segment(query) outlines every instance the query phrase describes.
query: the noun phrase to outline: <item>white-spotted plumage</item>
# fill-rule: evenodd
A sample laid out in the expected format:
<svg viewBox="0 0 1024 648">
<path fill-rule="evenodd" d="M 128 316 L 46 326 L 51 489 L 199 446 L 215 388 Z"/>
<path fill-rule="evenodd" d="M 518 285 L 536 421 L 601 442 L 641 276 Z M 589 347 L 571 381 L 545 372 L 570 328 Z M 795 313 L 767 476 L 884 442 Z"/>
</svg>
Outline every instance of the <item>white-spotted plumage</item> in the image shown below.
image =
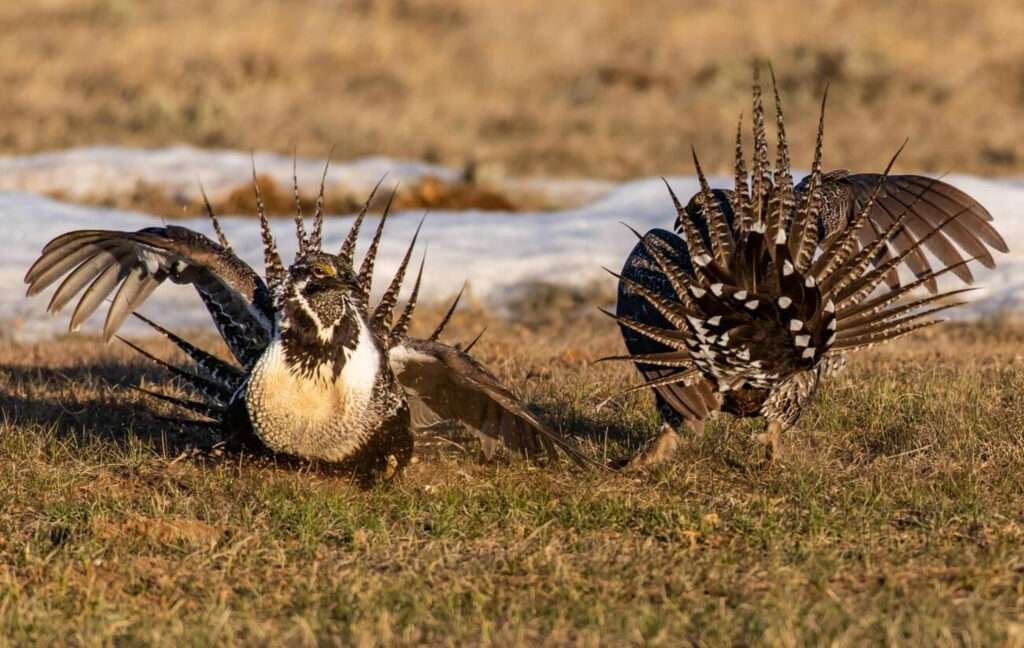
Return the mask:
<svg viewBox="0 0 1024 648">
<path fill-rule="evenodd" d="M 941 258 L 951 246 L 942 242 L 942 228 L 958 216 L 935 209 L 908 229 L 903 222 L 917 198 L 931 188 L 917 181 L 900 184 L 903 198 L 885 197 L 883 222 L 868 222 L 876 200 L 885 189 L 891 164 L 856 201 L 831 204 L 837 193 L 827 193 L 846 173 L 826 178 L 821 169 L 824 100 L 811 175 L 797 188 L 793 182 L 777 90 L 778 159 L 773 170 L 769 156 L 760 86 L 754 82 L 754 162 L 749 174 L 743 156 L 742 135 L 737 135 L 735 191 L 711 190 L 694 155 L 700 190 L 685 207 L 668 187 L 677 212 L 675 234 L 656 229 L 642 237 L 627 261 L 620 281 L 618 317 L 626 343 L 640 371 L 656 394 L 660 415 L 668 422 L 700 421 L 719 410 L 742 416 L 761 416 L 782 429 L 795 425 L 822 372 L 842 365 L 835 358 L 854 350 L 903 335 L 934 322 L 927 317 L 950 305 L 925 307 L 937 298 L 903 298 L 913 288 L 933 285 L 936 276 L 948 272 L 967 272 L 962 261 L 933 272 L 915 261 L 916 282 L 884 291 L 884 282 L 934 237 L 939 242 L 932 248 Z M 954 201 L 945 188 L 925 202 L 932 207 Z M 847 207 L 852 212 L 839 224 L 821 218 Z M 666 361 L 650 369 L 643 359 Z M 998 235 L 986 231 L 988 241 L 998 241 Z M 675 330 L 677 322 L 685 322 L 686 331 Z"/>
</svg>

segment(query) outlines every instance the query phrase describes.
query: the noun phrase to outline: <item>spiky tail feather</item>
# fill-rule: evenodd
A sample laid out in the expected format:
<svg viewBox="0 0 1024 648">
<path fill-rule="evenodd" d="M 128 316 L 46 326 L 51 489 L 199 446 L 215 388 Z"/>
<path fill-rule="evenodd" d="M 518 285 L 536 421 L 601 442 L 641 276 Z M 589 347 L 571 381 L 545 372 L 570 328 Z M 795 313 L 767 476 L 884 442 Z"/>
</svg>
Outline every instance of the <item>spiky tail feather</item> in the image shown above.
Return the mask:
<svg viewBox="0 0 1024 648">
<path fill-rule="evenodd" d="M 423 222 L 421 220 L 391 281 L 375 308 L 366 312 L 371 328 L 388 350 L 402 343 L 415 310 L 425 263 L 421 262 L 412 290 L 398 320 L 392 325 L 393 316 Z M 487 430 L 479 429 L 486 439 L 485 445 L 499 439 L 509 448 L 534 448 L 531 453 L 541 450 L 549 457 L 558 457 L 559 450 L 580 465 L 600 465 L 576 448 L 575 444 L 550 428 L 517 403 L 512 412 L 518 421 Z M 397 192 L 397 187 L 391 195 L 357 274 L 365 304 L 371 294 L 375 258 L 391 206 Z M 342 246 L 339 261 L 352 269 L 356 238 L 370 200 L 356 218 Z M 467 287 L 464 283 L 460 290 L 426 342 L 436 342 L 449 324 Z M 463 350 L 453 347 L 471 363 L 477 362 L 467 355 L 483 334 L 483 330 Z M 490 376 L 485 370 L 482 378 L 489 380 Z"/>
<path fill-rule="evenodd" d="M 210 378 L 233 392 L 241 385 L 245 378 L 245 374 L 242 370 L 199 348 L 153 321 L 136 312 L 134 316 L 148 325 L 173 343 L 194 361 L 199 368 Z"/>
<path fill-rule="evenodd" d="M 358 279 L 362 288 L 364 301 L 369 299 L 371 290 L 372 278 L 376 257 L 382 235 L 394 200 L 398 191 L 397 185 L 390 195 L 383 211 L 376 230 L 360 267 L 358 274 Z"/>
<path fill-rule="evenodd" d="M 162 326 L 135 312 L 135 316 L 173 343 L 191 359 L 205 376 L 198 375 L 159 358 L 141 347 L 119 336 L 118 338 L 132 349 L 156 363 L 184 382 L 189 389 L 206 400 L 201 401 L 180 398 L 134 386 L 132 388 L 150 397 L 172 404 L 193 414 L 203 417 L 203 419 L 165 419 L 179 424 L 212 427 L 220 427 L 224 420 L 230 400 L 245 380 L 245 374 L 238 368 L 200 349 Z"/>
<path fill-rule="evenodd" d="M 449 323 L 458 306 L 468 284 L 464 283 L 442 318 L 431 334 L 428 339 L 433 341 L 438 340 L 441 335 Z"/>
<path fill-rule="evenodd" d="M 695 155 L 695 167 L 701 187 L 699 221 L 682 209 L 670 187 L 669 192 L 678 212 L 677 231 L 684 233 L 686 258 L 676 258 L 660 246 L 657 237 L 641 237 L 642 245 L 676 293 L 672 300 L 628 279 L 620 280 L 666 319 L 671 327 L 655 326 L 623 316 L 612 316 L 623 326 L 671 349 L 665 352 L 610 358 L 676 369 L 675 373 L 646 382 L 630 390 L 691 381 L 698 373 L 722 391 L 744 387 L 768 389 L 796 373 L 816 368 L 830 353 L 845 353 L 906 335 L 940 321 L 932 316 L 960 303 L 933 304 L 965 292 L 952 291 L 917 299 L 908 297 L 910 290 L 933 283 L 936 278 L 963 265 L 958 263 L 917 275 L 916 282 L 864 301 L 882 286 L 884 279 L 912 255 L 923 253 L 922 245 L 959 215 L 953 215 L 938 224 L 902 253 L 873 268 L 872 262 L 887 251 L 889 242 L 901 235 L 913 202 L 866 242 L 856 239 L 896 155 L 869 199 L 841 235 L 823 243 L 817 240 L 817 220 L 821 205 L 821 146 L 824 129 L 824 99 L 818 129 L 809 193 L 798 203 L 795 198 L 779 98 L 775 90 L 779 147 L 774 171 L 769 166 L 760 88 L 755 76 L 754 103 L 754 158 L 750 197 L 741 144 L 737 146 L 736 167 L 737 196 L 732 223 L 725 221 Z M 704 225 L 711 247 L 710 251 L 699 226 Z M 928 190 L 923 186 L 915 201 Z"/>
</svg>

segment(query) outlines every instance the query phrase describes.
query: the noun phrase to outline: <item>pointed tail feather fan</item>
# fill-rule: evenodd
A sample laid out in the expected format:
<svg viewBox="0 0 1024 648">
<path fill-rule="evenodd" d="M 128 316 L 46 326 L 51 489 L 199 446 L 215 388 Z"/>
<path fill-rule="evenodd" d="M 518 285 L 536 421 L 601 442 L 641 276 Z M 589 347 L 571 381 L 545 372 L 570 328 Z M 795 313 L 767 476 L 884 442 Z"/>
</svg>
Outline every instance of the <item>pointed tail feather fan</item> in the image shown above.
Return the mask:
<svg viewBox="0 0 1024 648">
<path fill-rule="evenodd" d="M 683 208 L 669 186 L 677 212 L 676 230 L 684 235 L 678 250 L 666 244 L 665 233 L 635 234 L 640 241 L 620 280 L 620 309 L 613 317 L 624 330 L 631 353 L 609 359 L 635 362 L 648 380 L 626 391 L 654 387 L 660 398 L 695 390 L 706 381 L 719 392 L 742 389 L 769 389 L 797 373 L 815 369 L 831 355 L 843 354 L 906 335 L 940 321 L 935 315 L 963 303 L 955 299 L 967 290 L 953 290 L 916 298 L 909 295 L 915 288 L 929 287 L 944 273 L 961 273 L 969 260 L 954 259 L 938 268 L 915 266 L 915 280 L 900 288 L 884 282 L 943 233 L 965 210 L 952 211 L 915 231 L 915 237 L 892 244 L 906 232 L 918 200 L 927 199 L 932 186 L 924 182 L 905 198 L 903 207 L 884 224 L 866 227 L 899 150 L 844 230 L 820 241 L 819 218 L 823 205 L 821 158 L 825 104 L 822 100 L 812 169 L 804 193 L 795 194 L 779 96 L 775 90 L 778 142 L 774 171 L 769 163 L 760 86 L 755 75 L 754 102 L 754 153 L 751 178 L 747 176 L 741 137 L 737 136 L 735 189 L 728 214 L 720 206 L 694 153 L 700 190 L 689 208 Z M 623 295 L 632 301 L 623 308 Z M 865 228 L 874 234 L 864 238 Z"/>
</svg>

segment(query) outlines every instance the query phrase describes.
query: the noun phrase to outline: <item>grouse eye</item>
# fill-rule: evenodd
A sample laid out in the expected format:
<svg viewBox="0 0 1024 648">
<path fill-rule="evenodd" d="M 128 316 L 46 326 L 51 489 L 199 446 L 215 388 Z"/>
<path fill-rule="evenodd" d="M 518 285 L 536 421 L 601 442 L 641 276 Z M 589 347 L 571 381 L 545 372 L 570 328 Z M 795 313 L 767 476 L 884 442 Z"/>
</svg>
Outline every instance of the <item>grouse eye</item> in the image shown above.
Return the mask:
<svg viewBox="0 0 1024 648">
<path fill-rule="evenodd" d="M 337 272 L 333 266 L 325 262 L 320 262 L 312 265 L 311 271 L 314 277 L 322 279 L 323 278 L 336 276 Z"/>
</svg>

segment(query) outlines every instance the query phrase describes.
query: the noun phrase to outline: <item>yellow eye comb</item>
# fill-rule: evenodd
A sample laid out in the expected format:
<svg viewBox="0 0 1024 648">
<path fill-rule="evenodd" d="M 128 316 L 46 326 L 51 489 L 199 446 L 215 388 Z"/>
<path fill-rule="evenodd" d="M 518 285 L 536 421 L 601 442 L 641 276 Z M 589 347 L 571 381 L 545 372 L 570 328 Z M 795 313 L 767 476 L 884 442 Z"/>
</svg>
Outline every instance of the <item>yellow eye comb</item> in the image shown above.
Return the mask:
<svg viewBox="0 0 1024 648">
<path fill-rule="evenodd" d="M 317 271 L 323 275 L 330 276 L 336 276 L 337 272 L 335 268 L 332 264 L 325 262 L 317 262 L 314 267 Z"/>
</svg>

